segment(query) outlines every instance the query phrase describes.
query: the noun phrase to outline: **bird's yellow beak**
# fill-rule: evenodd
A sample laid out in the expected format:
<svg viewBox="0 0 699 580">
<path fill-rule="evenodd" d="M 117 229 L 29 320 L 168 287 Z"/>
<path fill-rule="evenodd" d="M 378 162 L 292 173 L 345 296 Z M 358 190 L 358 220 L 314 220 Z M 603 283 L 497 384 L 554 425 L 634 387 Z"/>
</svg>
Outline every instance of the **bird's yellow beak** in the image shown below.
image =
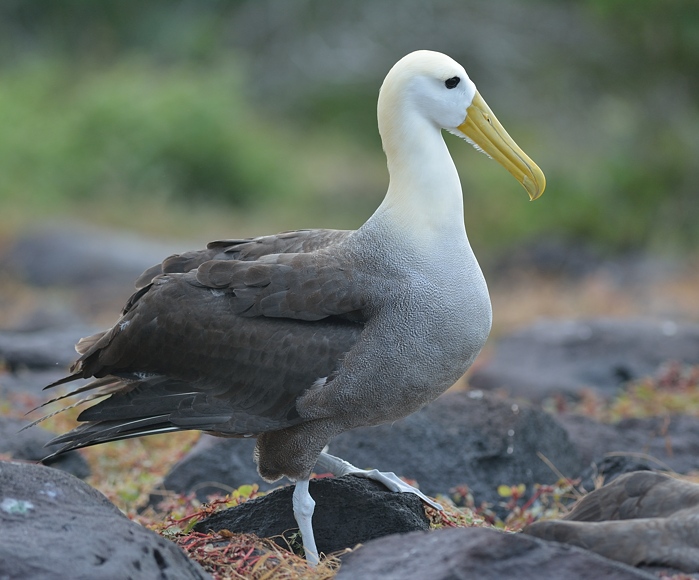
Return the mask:
<svg viewBox="0 0 699 580">
<path fill-rule="evenodd" d="M 479 148 L 507 169 L 524 187 L 527 191 L 531 200 L 535 200 L 542 195 L 546 184 L 545 176 L 541 170 L 517 145 L 497 119 L 481 96 L 477 91 L 472 102 L 468 108 L 466 120 L 457 128 Z"/>
</svg>

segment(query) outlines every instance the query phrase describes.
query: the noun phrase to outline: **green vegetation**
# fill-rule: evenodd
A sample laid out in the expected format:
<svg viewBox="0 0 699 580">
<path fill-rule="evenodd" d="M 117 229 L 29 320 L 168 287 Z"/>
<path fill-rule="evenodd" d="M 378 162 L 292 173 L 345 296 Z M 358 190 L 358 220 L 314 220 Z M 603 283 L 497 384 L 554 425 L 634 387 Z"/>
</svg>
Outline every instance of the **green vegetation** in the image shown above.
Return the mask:
<svg viewBox="0 0 699 580">
<path fill-rule="evenodd" d="M 272 124 L 263 122 L 240 97 L 237 76 L 232 66 L 197 69 L 190 66 L 160 67 L 148 62 L 127 59 L 115 65 L 91 71 L 74 71 L 61 61 L 34 62 L 5 73 L 0 88 L 0 112 L 4 129 L 0 134 L 0 189 L 3 200 L 58 204 L 117 195 L 132 203 L 143 196 L 217 201 L 244 205 L 285 192 L 290 195 L 298 195 L 301 181 L 293 165 L 294 151 L 290 141 L 282 144 Z"/>
<path fill-rule="evenodd" d="M 35 220 L 68 216 L 167 235 L 174 225 L 190 224 L 192 235 L 213 226 L 220 236 L 244 235 L 252 229 L 265 234 L 265 228 L 309 227 L 341 208 L 350 211 L 328 226 L 352 227 L 368 216 L 370 205 L 379 199 L 381 185 L 373 201 L 368 195 L 353 195 L 354 200 L 341 197 L 368 183 L 365 176 L 350 183 L 353 166 L 339 167 L 342 156 L 365 167 L 364 155 L 353 153 L 352 144 L 314 129 L 305 131 L 266 115 L 241 96 L 241 76 L 230 57 L 223 63 L 197 67 L 190 63 L 166 66 L 146 59 L 125 58 L 107 66 L 75 69 L 62 59 L 36 59 L 0 72 L 0 187 L 0 227 L 20 227 Z M 379 154 L 372 167 L 365 168 L 365 175 L 379 175 L 383 162 Z M 227 229 L 221 224 L 233 213 L 237 218 Z M 307 215 L 313 206 L 317 215 Z M 151 227 L 156 218 L 160 227 Z"/>
<path fill-rule="evenodd" d="M 699 366 L 683 365 L 676 362 L 669 362 L 659 369 L 657 375 L 632 382 L 612 400 L 606 400 L 592 391 L 584 393 L 582 400 L 572 408 L 573 412 L 601 421 L 613 423 L 622 419 L 680 415 L 699 416 Z"/>
<path fill-rule="evenodd" d="M 58 4 L 31 0 L 0 6 L 0 227 L 12 229 L 46 217 L 70 216 L 142 230 L 157 216 L 155 235 L 167 235 L 171 224 L 189 223 L 191 238 L 213 229 L 220 235 L 243 235 L 299 226 L 356 227 L 379 202 L 387 180 L 375 123 L 375 98 L 386 67 L 407 50 L 433 44 L 464 62 L 508 130 L 547 174 L 548 190 L 539 202 L 528 204 L 524 193 L 498 165 L 478 158 L 462 143 L 448 137 L 464 182 L 467 226 L 478 249 L 498 251 L 539 235 L 553 235 L 618 251 L 641 249 L 692 251 L 699 243 L 696 204 L 699 175 L 699 76 L 699 10 L 693 0 L 669 3 L 590 0 L 564 4 L 543 0 L 530 6 L 533 25 L 543 13 L 552 19 L 526 38 L 512 34 L 522 23 L 496 22 L 500 34 L 476 49 L 474 43 L 434 40 L 418 26 L 419 45 L 398 49 L 376 44 L 377 66 L 366 74 L 340 51 L 329 68 L 301 61 L 314 37 L 332 48 L 337 30 L 382 35 L 380 14 L 365 22 L 350 9 L 342 23 L 316 1 L 289 11 L 281 24 L 272 6 L 264 2 L 180 2 L 175 11 L 169 2 L 67 0 Z M 503 55 L 497 70 L 488 68 L 487 52 Z"/>
</svg>

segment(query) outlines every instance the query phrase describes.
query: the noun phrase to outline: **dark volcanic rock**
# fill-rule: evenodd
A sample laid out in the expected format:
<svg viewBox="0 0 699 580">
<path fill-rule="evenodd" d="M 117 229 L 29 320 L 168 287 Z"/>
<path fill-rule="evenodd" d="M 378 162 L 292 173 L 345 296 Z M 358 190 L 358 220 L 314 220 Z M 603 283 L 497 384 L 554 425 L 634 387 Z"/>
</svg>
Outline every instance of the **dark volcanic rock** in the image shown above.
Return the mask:
<svg viewBox="0 0 699 580">
<path fill-rule="evenodd" d="M 25 430 L 19 431 L 29 422 L 0 416 L 0 453 L 7 454 L 13 459 L 38 462 L 48 455 L 58 447 L 46 447 L 46 443 L 57 435 L 37 426 Z M 91 473 L 87 463 L 79 453 L 73 451 L 61 455 L 49 461 L 47 465 L 60 469 L 80 478 L 85 478 Z"/>
<path fill-rule="evenodd" d="M 447 494 L 456 486 L 467 485 L 478 502 L 497 503 L 501 499 L 497 492 L 497 485 L 504 484 L 554 483 L 558 478 L 536 453 L 541 453 L 564 474 L 571 477 L 576 476 L 584 466 L 563 429 L 547 414 L 537 410 L 487 396 L 475 397 L 465 391 L 446 394 L 419 412 L 391 424 L 351 430 L 334 438 L 329 445 L 329 451 L 361 468 L 376 468 L 415 480 L 427 495 Z M 260 483 L 263 490 L 269 488 L 256 473 L 252 459 L 253 440 L 221 439 L 193 452 L 166 477 L 164 488 L 180 492 L 196 491 L 203 500 L 210 492 L 221 491 L 222 487 L 210 484 L 216 481 L 233 488 L 248 483 Z"/>
<path fill-rule="evenodd" d="M 497 485 L 525 483 L 528 487 L 535 483 L 554 483 L 558 478 L 537 454 L 542 454 L 566 476 L 576 476 L 583 466 L 575 449 L 564 431 L 548 414 L 515 403 L 473 393 L 455 392 L 444 395 L 422 410 L 393 424 L 357 429 L 342 434 L 331 441 L 329 451 L 360 468 L 377 468 L 416 480 L 425 494 L 432 495 L 448 492 L 456 486 L 467 485 L 478 503 L 485 501 L 496 504 L 501 499 L 497 492 Z"/>
<path fill-rule="evenodd" d="M 593 388 L 606 395 L 612 395 L 628 381 L 652 375 L 662 363 L 670 360 L 699 365 L 699 324 L 679 324 L 672 321 L 593 319 L 580 321 L 542 321 L 502 339 L 497 344 L 494 355 L 488 363 L 474 372 L 470 379 L 471 387 L 482 389 L 505 389 L 511 395 L 537 401 L 557 393 L 563 393 L 575 398 L 582 389 Z"/>
<path fill-rule="evenodd" d="M 68 367 L 78 358 L 74 347 L 80 338 L 94 334 L 100 329 L 82 325 L 63 328 L 32 331 L 0 331 L 0 360 L 11 370 L 26 368 L 34 370 L 52 370 L 59 369 L 67 371 Z"/>
<path fill-rule="evenodd" d="M 553 235 L 533 240 L 519 242 L 515 247 L 509 247 L 496 261 L 493 266 L 493 275 L 497 276 L 499 283 L 505 283 L 514 276 L 520 276 L 524 275 L 530 277 L 534 274 L 541 276 L 579 279 L 599 269 L 602 262 L 602 257 L 596 247 L 583 240 L 573 240 L 563 239 Z"/>
<path fill-rule="evenodd" d="M 381 537 L 392 534 L 429 529 L 422 502 L 416 495 L 409 493 L 393 493 L 377 482 L 350 475 L 339 478 L 326 478 L 310 481 L 310 493 L 317 505 L 312 520 L 318 551 L 327 554 Z M 285 487 L 230 509 L 220 512 L 197 524 L 194 529 L 201 532 L 228 530 L 235 533 L 253 533 L 260 537 L 272 537 L 284 535 L 290 539 L 290 533 L 299 532 L 292 510 L 293 487 Z M 286 547 L 282 539 L 277 539 L 279 544 Z"/>
<path fill-rule="evenodd" d="M 181 493 L 195 492 L 198 499 L 202 501 L 215 494 L 224 495 L 242 485 L 257 483 L 261 491 L 268 491 L 289 482 L 283 481 L 271 484 L 264 481 L 257 472 L 256 465 L 253 460 L 253 452 L 257 440 L 237 438 L 224 439 L 202 434 L 197 443 L 187 455 L 173 467 L 164 480 L 162 485 L 165 490 Z M 156 504 L 160 498 L 154 494 L 150 502 Z"/>
<path fill-rule="evenodd" d="M 614 424 L 604 424 L 585 417 L 574 415 L 562 415 L 556 418 L 567 432 L 572 443 L 578 448 L 585 464 L 598 463 L 607 455 L 641 455 L 656 469 L 671 469 L 680 473 L 687 473 L 694 470 L 699 470 L 699 418 L 681 415 L 658 417 L 624 419 Z"/>
<path fill-rule="evenodd" d="M 161 261 L 176 250 L 172 246 L 144 239 L 137 236 L 101 229 L 91 229 L 81 225 L 66 225 L 60 226 L 53 225 L 22 234 L 0 259 L 0 263 L 10 272 L 28 283 L 38 286 L 86 287 L 109 292 L 126 292 L 125 299 L 133 289 L 133 282 L 145 269 Z"/>
<path fill-rule="evenodd" d="M 428 532 L 417 532 L 404 535 L 395 535 L 375 540 L 344 557 L 336 580 L 453 580 L 471 578 L 501 580 L 514 579 L 559 580 L 564 579 L 587 580 L 625 580 L 658 579 L 652 575 L 581 549 L 550 542 L 546 542 L 520 534 L 510 534 L 483 528 L 449 528 Z"/>
<path fill-rule="evenodd" d="M 210 577 L 196 564 L 188 559 L 176 545 L 126 518 L 119 510 L 97 491 L 81 481 L 61 471 L 40 466 L 9 462 L 0 462 L 0 522 L 3 532 L 0 548 L 0 578 L 7 579 L 57 580 L 64 578 L 79 580 L 92 580 L 125 578 L 149 580 L 155 578 L 166 580 L 185 579 L 203 580 Z"/>
<path fill-rule="evenodd" d="M 160 243 L 130 234 L 88 227 L 78 224 L 51 224 L 39 229 L 22 233 L 0 257 L 0 269 L 9 276 L 40 289 L 39 292 L 48 295 L 53 299 L 63 303 L 62 309 L 89 315 L 104 313 L 108 309 L 114 312 L 115 319 L 124 303 L 135 290 L 134 282 L 146 269 L 178 251 L 187 248 L 177 243 Z M 71 292 L 58 293 L 42 290 L 60 288 Z M 24 328 L 34 326 L 31 314 L 29 324 L 19 324 Z M 39 312 L 39 318 L 45 318 Z"/>
<path fill-rule="evenodd" d="M 576 487 L 580 490 L 589 492 L 592 491 L 602 483 L 607 484 L 613 481 L 624 474 L 641 471 L 663 471 L 659 468 L 658 463 L 637 454 L 631 454 L 629 455 L 610 455 L 594 461 L 585 469 L 579 474 L 580 482 Z"/>
<path fill-rule="evenodd" d="M 12 394 L 29 394 L 36 397 L 36 403 L 37 405 L 47 400 L 51 395 L 47 392 L 41 392 L 46 386 L 64 377 L 68 374 L 68 369 L 63 367 L 56 367 L 54 370 L 47 370 L 33 371 L 26 369 L 18 369 L 13 372 L 4 372 L 0 371 L 0 396 L 8 396 Z M 76 388 L 87 383 L 85 380 L 79 380 L 72 383 Z"/>
</svg>

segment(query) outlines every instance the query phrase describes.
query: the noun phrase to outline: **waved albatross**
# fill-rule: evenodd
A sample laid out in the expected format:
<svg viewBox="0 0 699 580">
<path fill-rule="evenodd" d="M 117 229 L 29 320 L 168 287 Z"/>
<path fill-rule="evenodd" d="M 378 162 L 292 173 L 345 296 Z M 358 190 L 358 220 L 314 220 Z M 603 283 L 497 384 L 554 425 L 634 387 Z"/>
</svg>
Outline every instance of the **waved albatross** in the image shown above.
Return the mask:
<svg viewBox="0 0 699 580">
<path fill-rule="evenodd" d="M 113 328 L 77 342 L 79 357 L 68 376 L 49 387 L 82 378 L 96 379 L 71 394 L 95 390 L 79 402 L 108 396 L 79 414 L 80 427 L 50 442 L 64 444 L 59 452 L 126 438 L 183 430 L 201 430 L 218 436 L 257 437 L 255 459 L 261 476 L 271 482 L 285 476 L 294 481 L 293 508 L 309 563 L 318 562 L 311 521 L 314 505 L 308 489 L 311 472 L 353 473 L 383 481 L 391 490 L 413 492 L 436 507 L 441 507 L 390 473 L 361 470 L 322 451 L 332 437 L 351 428 L 394 421 L 415 412 L 441 394 L 465 373 L 486 341 L 491 325 L 491 307 L 486 283 L 466 236 L 459 176 L 440 132 L 443 128 L 463 138 L 502 164 L 524 186 L 532 200 L 542 195 L 546 182 L 542 172 L 505 132 L 460 65 L 444 54 L 421 50 L 403 57 L 388 73 L 378 98 L 378 123 L 391 181 L 384 200 L 367 222 L 356 231 L 304 230 L 254 238 L 216 241 L 203 250 L 172 256 L 145 272 Z"/>
</svg>

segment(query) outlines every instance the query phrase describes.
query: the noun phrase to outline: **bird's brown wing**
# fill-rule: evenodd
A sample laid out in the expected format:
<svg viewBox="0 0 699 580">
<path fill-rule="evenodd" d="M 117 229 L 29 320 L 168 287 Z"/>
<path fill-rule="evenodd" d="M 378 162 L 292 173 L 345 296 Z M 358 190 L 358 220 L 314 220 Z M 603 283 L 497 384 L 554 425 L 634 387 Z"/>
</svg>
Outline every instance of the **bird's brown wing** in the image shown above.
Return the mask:
<svg viewBox="0 0 699 580">
<path fill-rule="evenodd" d="M 635 566 L 642 564 L 657 566 L 669 566 L 686 571 L 696 570 L 699 563 L 699 556 L 696 549 L 696 513 L 699 502 L 699 486 L 691 482 L 679 480 L 663 474 L 649 471 L 639 471 L 622 475 L 612 482 L 584 496 L 566 516 L 559 520 L 546 520 L 536 522 L 524 528 L 523 532 L 543 539 L 581 547 L 595 552 L 603 556 Z"/>
<path fill-rule="evenodd" d="M 138 289 L 142 288 L 149 284 L 155 276 L 167 273 L 185 273 L 197 268 L 202 264 L 210 260 L 236 260 L 251 261 L 270 254 L 293 253 L 305 253 L 315 251 L 342 242 L 352 234 L 351 230 L 314 229 L 290 231 L 274 235 L 267 235 L 254 238 L 221 240 L 208 243 L 206 249 L 187 252 L 170 256 L 161 263 L 155 265 L 144 272 L 137 280 L 135 284 Z"/>
<path fill-rule="evenodd" d="M 55 385 L 78 378 L 96 377 L 95 386 L 111 395 L 83 412 L 78 419 L 88 423 L 55 441 L 68 449 L 148 433 L 187 429 L 197 429 L 235 436 L 285 428 L 301 421 L 295 406 L 296 399 L 316 381 L 336 373 L 346 352 L 354 345 L 363 329 L 363 302 L 361 285 L 340 259 L 327 253 L 271 255 L 256 261 L 211 261 L 188 273 L 161 275 L 134 295 L 120 320 L 109 331 L 83 340 L 78 346 L 82 355 L 72 369 L 73 374 Z"/>
<path fill-rule="evenodd" d="M 233 294 L 236 298 L 231 305 L 236 314 L 247 317 L 258 316 L 314 321 L 333 316 L 362 320 L 362 311 L 365 306 L 365 298 L 352 266 L 340 257 L 322 251 L 305 254 L 280 254 L 265 256 L 253 262 L 215 260 L 203 263 L 196 271 L 196 282 L 204 287 Z"/>
<path fill-rule="evenodd" d="M 667 475 L 650 471 L 640 471 L 622 475 L 610 483 L 594 491 L 582 498 L 564 518 L 572 521 L 593 522 L 647 518 L 667 517 L 690 506 L 699 506 L 699 487 L 695 484 L 673 478 Z"/>
</svg>

